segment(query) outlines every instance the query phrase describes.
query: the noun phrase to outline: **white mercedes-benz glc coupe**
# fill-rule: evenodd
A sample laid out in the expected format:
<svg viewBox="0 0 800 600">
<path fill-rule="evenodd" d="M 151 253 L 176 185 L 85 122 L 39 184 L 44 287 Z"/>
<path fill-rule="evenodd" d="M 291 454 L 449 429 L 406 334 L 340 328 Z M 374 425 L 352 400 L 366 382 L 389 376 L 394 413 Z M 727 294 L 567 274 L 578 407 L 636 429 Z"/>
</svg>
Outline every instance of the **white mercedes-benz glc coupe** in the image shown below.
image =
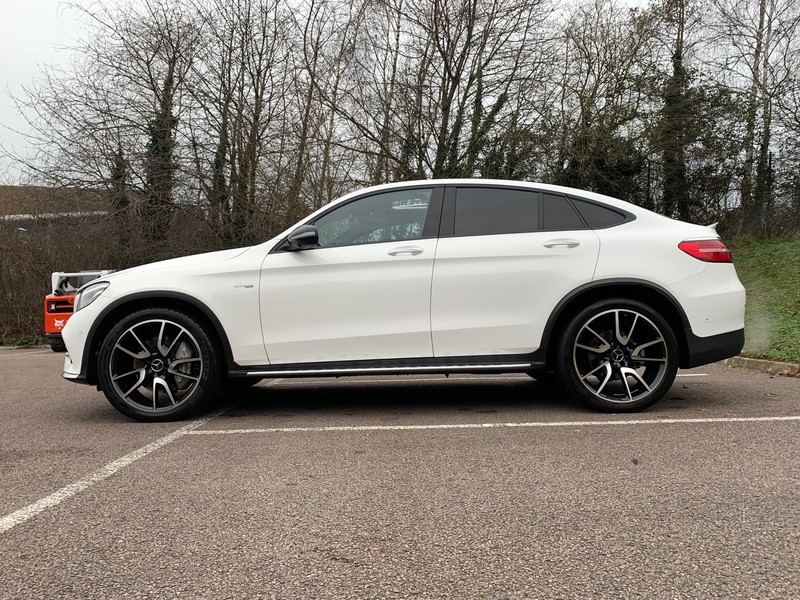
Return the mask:
<svg viewBox="0 0 800 600">
<path fill-rule="evenodd" d="M 555 375 L 567 391 L 602 412 L 639 411 L 662 399 L 673 383 L 678 368 L 690 368 L 739 354 L 743 346 L 745 295 L 728 250 L 713 228 L 674 220 L 617 199 L 572 188 L 526 182 L 480 179 L 446 179 L 395 183 L 363 189 L 333 201 L 274 238 L 254 246 L 178 258 L 115 272 L 82 286 L 75 300 L 75 311 L 62 333 L 67 350 L 63 378 L 98 386 L 115 408 L 135 420 L 154 421 L 181 419 L 207 409 L 220 389 L 238 389 L 268 378 L 427 373 L 527 373 L 536 378 Z"/>
</svg>

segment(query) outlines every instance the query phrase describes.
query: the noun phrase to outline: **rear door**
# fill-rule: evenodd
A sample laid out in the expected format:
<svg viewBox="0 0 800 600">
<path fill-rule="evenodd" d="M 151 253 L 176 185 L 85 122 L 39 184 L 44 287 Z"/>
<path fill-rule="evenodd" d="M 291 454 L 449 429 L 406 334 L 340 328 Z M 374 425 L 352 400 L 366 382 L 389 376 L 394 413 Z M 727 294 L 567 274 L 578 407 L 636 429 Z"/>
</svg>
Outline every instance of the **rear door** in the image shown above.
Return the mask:
<svg viewBox="0 0 800 600">
<path fill-rule="evenodd" d="M 599 251 L 599 238 L 584 223 L 566 196 L 531 189 L 482 185 L 447 187 L 442 217 L 442 233 L 437 247 L 432 279 L 431 312 L 433 352 L 436 357 L 481 355 L 526 354 L 539 348 L 546 322 L 558 302 L 573 289 L 592 280 Z"/>
</svg>

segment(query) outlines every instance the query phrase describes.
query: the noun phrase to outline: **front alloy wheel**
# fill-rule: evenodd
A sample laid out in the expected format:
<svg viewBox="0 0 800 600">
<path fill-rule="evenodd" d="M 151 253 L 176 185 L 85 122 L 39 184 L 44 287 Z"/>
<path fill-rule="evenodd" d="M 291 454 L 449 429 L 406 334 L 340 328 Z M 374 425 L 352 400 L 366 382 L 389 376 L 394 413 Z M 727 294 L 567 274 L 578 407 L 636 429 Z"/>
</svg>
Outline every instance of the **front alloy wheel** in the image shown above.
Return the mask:
<svg viewBox="0 0 800 600">
<path fill-rule="evenodd" d="M 652 405 L 665 395 L 674 381 L 678 364 L 678 351 L 674 333 L 667 322 L 643 303 L 619 299 L 599 302 L 579 312 L 568 326 L 559 344 L 558 369 L 560 377 L 573 393 L 598 409 L 609 412 L 630 412 L 640 410 Z"/>
<path fill-rule="evenodd" d="M 210 337 L 205 328 L 190 315 L 170 309 L 149 309 L 137 312 L 124 319 L 108 334 L 101 348 L 98 366 L 100 387 L 111 403 L 124 414 L 141 421 L 161 421 L 181 419 L 200 410 L 211 400 L 217 385 L 217 364 Z"/>
</svg>

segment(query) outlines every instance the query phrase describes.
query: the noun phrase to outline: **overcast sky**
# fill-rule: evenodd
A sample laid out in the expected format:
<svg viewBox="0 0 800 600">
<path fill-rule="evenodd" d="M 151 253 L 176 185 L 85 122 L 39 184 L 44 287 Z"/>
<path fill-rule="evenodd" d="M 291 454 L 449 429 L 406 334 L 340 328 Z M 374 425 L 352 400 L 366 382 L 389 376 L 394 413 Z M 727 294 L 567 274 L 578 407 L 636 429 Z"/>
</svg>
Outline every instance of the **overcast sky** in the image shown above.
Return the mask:
<svg viewBox="0 0 800 600">
<path fill-rule="evenodd" d="M 0 98 L 0 146 L 8 150 L 23 148 L 23 139 L 11 130 L 27 129 L 25 122 L 17 113 L 11 95 L 22 95 L 22 85 L 30 85 L 41 64 L 57 64 L 68 59 L 68 51 L 59 49 L 72 43 L 80 34 L 80 25 L 75 11 L 69 8 L 63 0 L 7 0 L 2 3 L 2 17 L 0 21 L 0 82 L 2 86 Z M 7 161 L 0 157 L 0 184 L 15 183 L 16 174 Z"/>
</svg>

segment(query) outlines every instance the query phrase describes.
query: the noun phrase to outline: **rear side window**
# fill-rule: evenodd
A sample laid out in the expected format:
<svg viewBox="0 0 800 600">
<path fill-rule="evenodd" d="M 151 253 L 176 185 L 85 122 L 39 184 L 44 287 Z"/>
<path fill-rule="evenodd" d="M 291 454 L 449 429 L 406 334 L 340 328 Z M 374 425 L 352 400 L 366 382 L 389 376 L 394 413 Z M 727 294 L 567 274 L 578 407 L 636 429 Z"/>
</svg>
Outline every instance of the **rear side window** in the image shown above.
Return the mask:
<svg viewBox="0 0 800 600">
<path fill-rule="evenodd" d="M 486 187 L 460 187 L 456 192 L 454 231 L 455 236 L 485 235 L 532 232 L 537 230 L 539 225 L 539 201 L 537 192 Z"/>
<path fill-rule="evenodd" d="M 543 231 L 574 230 L 586 229 L 586 227 L 570 201 L 564 195 L 553 194 L 544 192 L 542 195 L 543 211 Z"/>
<path fill-rule="evenodd" d="M 596 229 L 609 227 L 623 223 L 627 220 L 627 215 L 611 208 L 585 201 L 576 198 L 572 198 L 573 203 L 589 227 Z"/>
</svg>

